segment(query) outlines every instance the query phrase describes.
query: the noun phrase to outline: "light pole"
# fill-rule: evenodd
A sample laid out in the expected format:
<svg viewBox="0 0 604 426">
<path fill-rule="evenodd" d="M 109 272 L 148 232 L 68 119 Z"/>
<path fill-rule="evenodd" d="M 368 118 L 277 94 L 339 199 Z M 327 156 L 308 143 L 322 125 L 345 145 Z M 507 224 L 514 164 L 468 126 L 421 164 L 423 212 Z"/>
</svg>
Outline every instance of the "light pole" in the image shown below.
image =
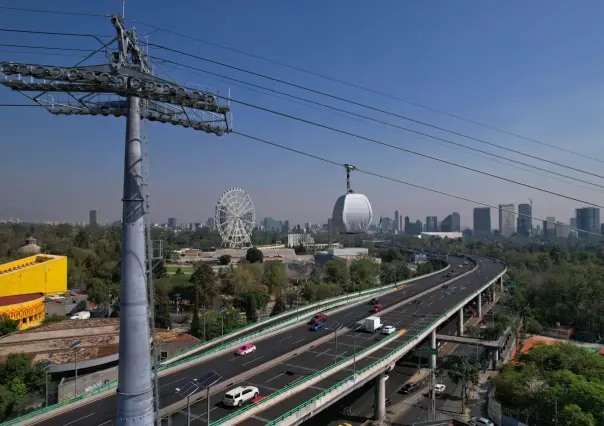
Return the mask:
<svg viewBox="0 0 604 426">
<path fill-rule="evenodd" d="M 299 319 L 299 308 L 300 310 L 299 301 L 299 297 L 302 292 L 302 290 L 298 290 L 296 293 L 296 297 L 297 311 L 297 322 Z"/>
<path fill-rule="evenodd" d="M 78 378 L 77 371 L 77 350 L 79 347 L 82 341 L 78 341 L 73 343 L 70 347 L 70 348 L 74 350 L 74 361 L 75 371 L 74 392 L 74 397 L 77 397 L 77 376 Z"/>
<path fill-rule="evenodd" d="M 187 400 L 187 426 L 190 426 L 191 419 L 190 406 L 190 398 L 194 393 L 198 391 L 200 387 L 197 379 L 193 379 L 193 381 L 189 382 L 182 388 L 175 388 L 175 392 L 179 395 Z"/>
<path fill-rule="evenodd" d="M 335 347 L 334 364 L 337 363 L 338 353 L 338 347 L 337 332 L 344 326 L 341 324 L 336 322 L 333 326 L 335 339 Z"/>
<path fill-rule="evenodd" d="M 204 339 L 204 343 L 206 340 L 206 321 L 205 316 L 211 311 L 207 311 L 203 314 L 202 315 L 203 323 L 203 327 L 204 333 L 203 335 Z"/>
<path fill-rule="evenodd" d="M 41 367 L 42 371 L 44 371 L 45 375 L 45 406 L 48 407 L 48 398 L 49 400 L 48 393 L 48 368 L 52 365 L 52 361 L 46 361 Z"/>
<path fill-rule="evenodd" d="M 228 309 L 226 308 L 222 308 L 219 312 L 221 316 L 221 344 L 224 344 L 224 312 Z"/>
</svg>

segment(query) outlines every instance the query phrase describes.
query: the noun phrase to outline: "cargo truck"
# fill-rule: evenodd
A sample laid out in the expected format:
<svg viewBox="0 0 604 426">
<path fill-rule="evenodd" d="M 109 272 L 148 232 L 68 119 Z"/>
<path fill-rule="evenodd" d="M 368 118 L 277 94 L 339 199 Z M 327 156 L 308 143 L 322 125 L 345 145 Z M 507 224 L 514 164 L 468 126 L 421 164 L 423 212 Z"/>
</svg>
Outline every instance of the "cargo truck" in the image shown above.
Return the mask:
<svg viewBox="0 0 604 426">
<path fill-rule="evenodd" d="M 365 330 L 369 331 L 370 332 L 375 332 L 381 329 L 382 325 L 381 321 L 379 317 L 369 317 L 365 319 Z"/>
</svg>

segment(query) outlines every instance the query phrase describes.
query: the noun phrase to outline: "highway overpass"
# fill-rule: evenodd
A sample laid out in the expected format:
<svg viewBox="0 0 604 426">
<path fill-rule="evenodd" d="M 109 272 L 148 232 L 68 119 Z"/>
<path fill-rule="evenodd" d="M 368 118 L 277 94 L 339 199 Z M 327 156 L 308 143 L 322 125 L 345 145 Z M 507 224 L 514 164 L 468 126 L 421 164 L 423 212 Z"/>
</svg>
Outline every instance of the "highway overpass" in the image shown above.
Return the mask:
<svg viewBox="0 0 604 426">
<path fill-rule="evenodd" d="M 192 379 L 200 377 L 210 370 L 216 371 L 223 377 L 222 382 L 215 386 L 210 399 L 210 412 L 212 425 L 232 414 L 237 410 L 223 408 L 220 402 L 225 391 L 241 383 L 259 387 L 262 395 L 267 396 L 304 378 L 345 359 L 383 340 L 387 336 L 359 333 L 343 329 L 338 332 L 336 352 L 335 334 L 331 332 L 330 325 L 336 322 L 349 326 L 370 315 L 368 305 L 360 304 L 340 311 L 329 318 L 327 330 L 318 332 L 310 332 L 307 325 L 300 325 L 260 341 L 255 342 L 259 350 L 245 357 L 236 357 L 230 352 L 195 365 L 182 366 L 176 371 L 169 372 L 160 379 L 160 398 L 163 416 L 170 419 L 170 424 L 186 424 L 186 415 L 179 412 L 169 415 L 172 410 L 183 407 L 182 398 L 176 394 L 175 388 L 182 387 Z M 421 279 L 405 288 L 380 297 L 384 307 L 383 318 L 386 323 L 395 325 L 400 333 L 384 346 L 364 357 L 360 355 L 354 366 L 349 366 L 328 377 L 323 381 L 296 392 L 276 406 L 269 404 L 258 404 L 257 409 L 267 407 L 245 419 L 246 424 L 264 424 L 306 401 L 349 375 L 380 359 L 426 329 L 438 316 L 461 300 L 485 286 L 486 282 L 502 272 L 503 265 L 489 261 L 481 261 L 472 273 L 473 264 L 463 267 L 458 275 L 470 272 L 466 276 L 451 284 L 447 292 L 442 291 L 441 285 L 451 278 L 445 278 L 442 273 Z M 68 405 L 42 418 L 29 419 L 21 424 L 108 426 L 114 423 L 116 403 L 114 393 L 103 398 Z M 201 394 L 199 399 L 195 398 L 191 410 L 196 423 L 206 423 L 207 410 Z M 421 296 L 422 304 L 398 306 L 402 303 L 431 289 L 435 290 L 430 294 Z M 456 270 L 458 264 L 463 264 L 464 259 L 449 257 Z"/>
</svg>

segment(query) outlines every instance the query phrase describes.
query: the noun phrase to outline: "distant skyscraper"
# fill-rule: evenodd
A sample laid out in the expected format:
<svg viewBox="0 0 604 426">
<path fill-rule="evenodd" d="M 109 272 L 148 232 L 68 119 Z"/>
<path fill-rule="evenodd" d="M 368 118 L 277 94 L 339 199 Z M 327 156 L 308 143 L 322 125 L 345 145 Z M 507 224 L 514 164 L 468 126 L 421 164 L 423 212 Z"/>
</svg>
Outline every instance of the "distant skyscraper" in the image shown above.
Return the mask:
<svg viewBox="0 0 604 426">
<path fill-rule="evenodd" d="M 546 219 L 543 223 L 543 237 L 545 238 L 549 238 L 551 239 L 556 238 L 556 226 L 555 217 L 546 217 Z"/>
<path fill-rule="evenodd" d="M 586 237 L 589 235 L 588 232 L 599 233 L 600 229 L 600 209 L 592 207 L 587 207 L 576 209 L 576 219 L 577 227 L 580 231 L 578 233 L 579 237 Z"/>
<path fill-rule="evenodd" d="M 438 230 L 438 221 L 436 216 L 427 216 L 426 219 L 426 232 L 437 232 Z"/>
<path fill-rule="evenodd" d="M 504 237 L 509 237 L 515 233 L 515 208 L 514 204 L 499 204 L 499 228 L 500 234 Z"/>
<path fill-rule="evenodd" d="M 569 234 L 569 229 L 567 224 L 561 222 L 557 222 L 556 225 L 556 237 L 559 238 L 568 238 Z"/>
<path fill-rule="evenodd" d="M 449 215 L 441 222 L 440 227 L 441 232 L 460 232 L 461 228 L 460 223 L 460 213 L 454 212 Z"/>
<path fill-rule="evenodd" d="M 272 218 L 265 218 L 263 222 L 265 232 L 281 232 L 281 222 Z"/>
<path fill-rule="evenodd" d="M 216 228 L 215 219 L 214 217 L 209 217 L 206 222 L 206 226 L 213 230 Z"/>
<path fill-rule="evenodd" d="M 90 210 L 89 215 L 89 224 L 92 225 L 97 225 L 98 223 L 98 221 L 97 210 Z"/>
<path fill-rule="evenodd" d="M 281 222 L 281 233 L 284 234 L 288 234 L 290 230 L 289 221 L 287 220 Z M 335 236 L 335 232 L 333 235 Z"/>
<path fill-rule="evenodd" d="M 517 228 L 517 233 L 526 237 L 530 237 L 532 233 L 532 216 L 532 204 L 519 204 L 518 207 Z"/>
<path fill-rule="evenodd" d="M 394 213 L 394 232 L 397 233 L 398 233 L 402 231 L 400 227 L 400 212 L 399 210 L 395 210 Z"/>
<path fill-rule="evenodd" d="M 474 208 L 473 213 L 473 235 L 480 237 L 487 236 L 491 235 L 491 213 L 489 207 L 483 207 L 481 208 Z"/>
<path fill-rule="evenodd" d="M 409 216 L 405 216 L 404 221 L 404 233 L 409 235 L 413 234 Z"/>
<path fill-rule="evenodd" d="M 413 228 L 413 235 L 420 235 L 423 230 L 423 226 L 422 222 L 418 219 L 417 219 Z"/>
<path fill-rule="evenodd" d="M 177 219 L 173 217 L 169 217 L 171 218 L 168 218 L 168 228 L 172 229 L 176 229 L 177 225 Z"/>
</svg>

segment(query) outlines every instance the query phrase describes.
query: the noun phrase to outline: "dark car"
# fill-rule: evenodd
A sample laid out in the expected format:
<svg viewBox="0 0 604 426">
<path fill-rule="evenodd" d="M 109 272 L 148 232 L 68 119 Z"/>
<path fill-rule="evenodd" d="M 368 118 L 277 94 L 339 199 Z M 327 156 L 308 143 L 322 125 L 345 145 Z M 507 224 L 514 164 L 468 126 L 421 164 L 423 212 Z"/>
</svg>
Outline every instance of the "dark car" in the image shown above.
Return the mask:
<svg viewBox="0 0 604 426">
<path fill-rule="evenodd" d="M 380 299 L 374 298 L 370 300 L 368 304 L 371 305 L 379 304 L 379 300 Z"/>
<path fill-rule="evenodd" d="M 446 274 L 442 277 L 444 278 L 448 278 L 452 277 L 452 272 L 451 274 L 450 272 Z"/>
<path fill-rule="evenodd" d="M 419 385 L 416 383 L 406 383 L 401 389 L 401 393 L 406 394 L 412 394 L 418 391 L 419 389 Z"/>
</svg>

